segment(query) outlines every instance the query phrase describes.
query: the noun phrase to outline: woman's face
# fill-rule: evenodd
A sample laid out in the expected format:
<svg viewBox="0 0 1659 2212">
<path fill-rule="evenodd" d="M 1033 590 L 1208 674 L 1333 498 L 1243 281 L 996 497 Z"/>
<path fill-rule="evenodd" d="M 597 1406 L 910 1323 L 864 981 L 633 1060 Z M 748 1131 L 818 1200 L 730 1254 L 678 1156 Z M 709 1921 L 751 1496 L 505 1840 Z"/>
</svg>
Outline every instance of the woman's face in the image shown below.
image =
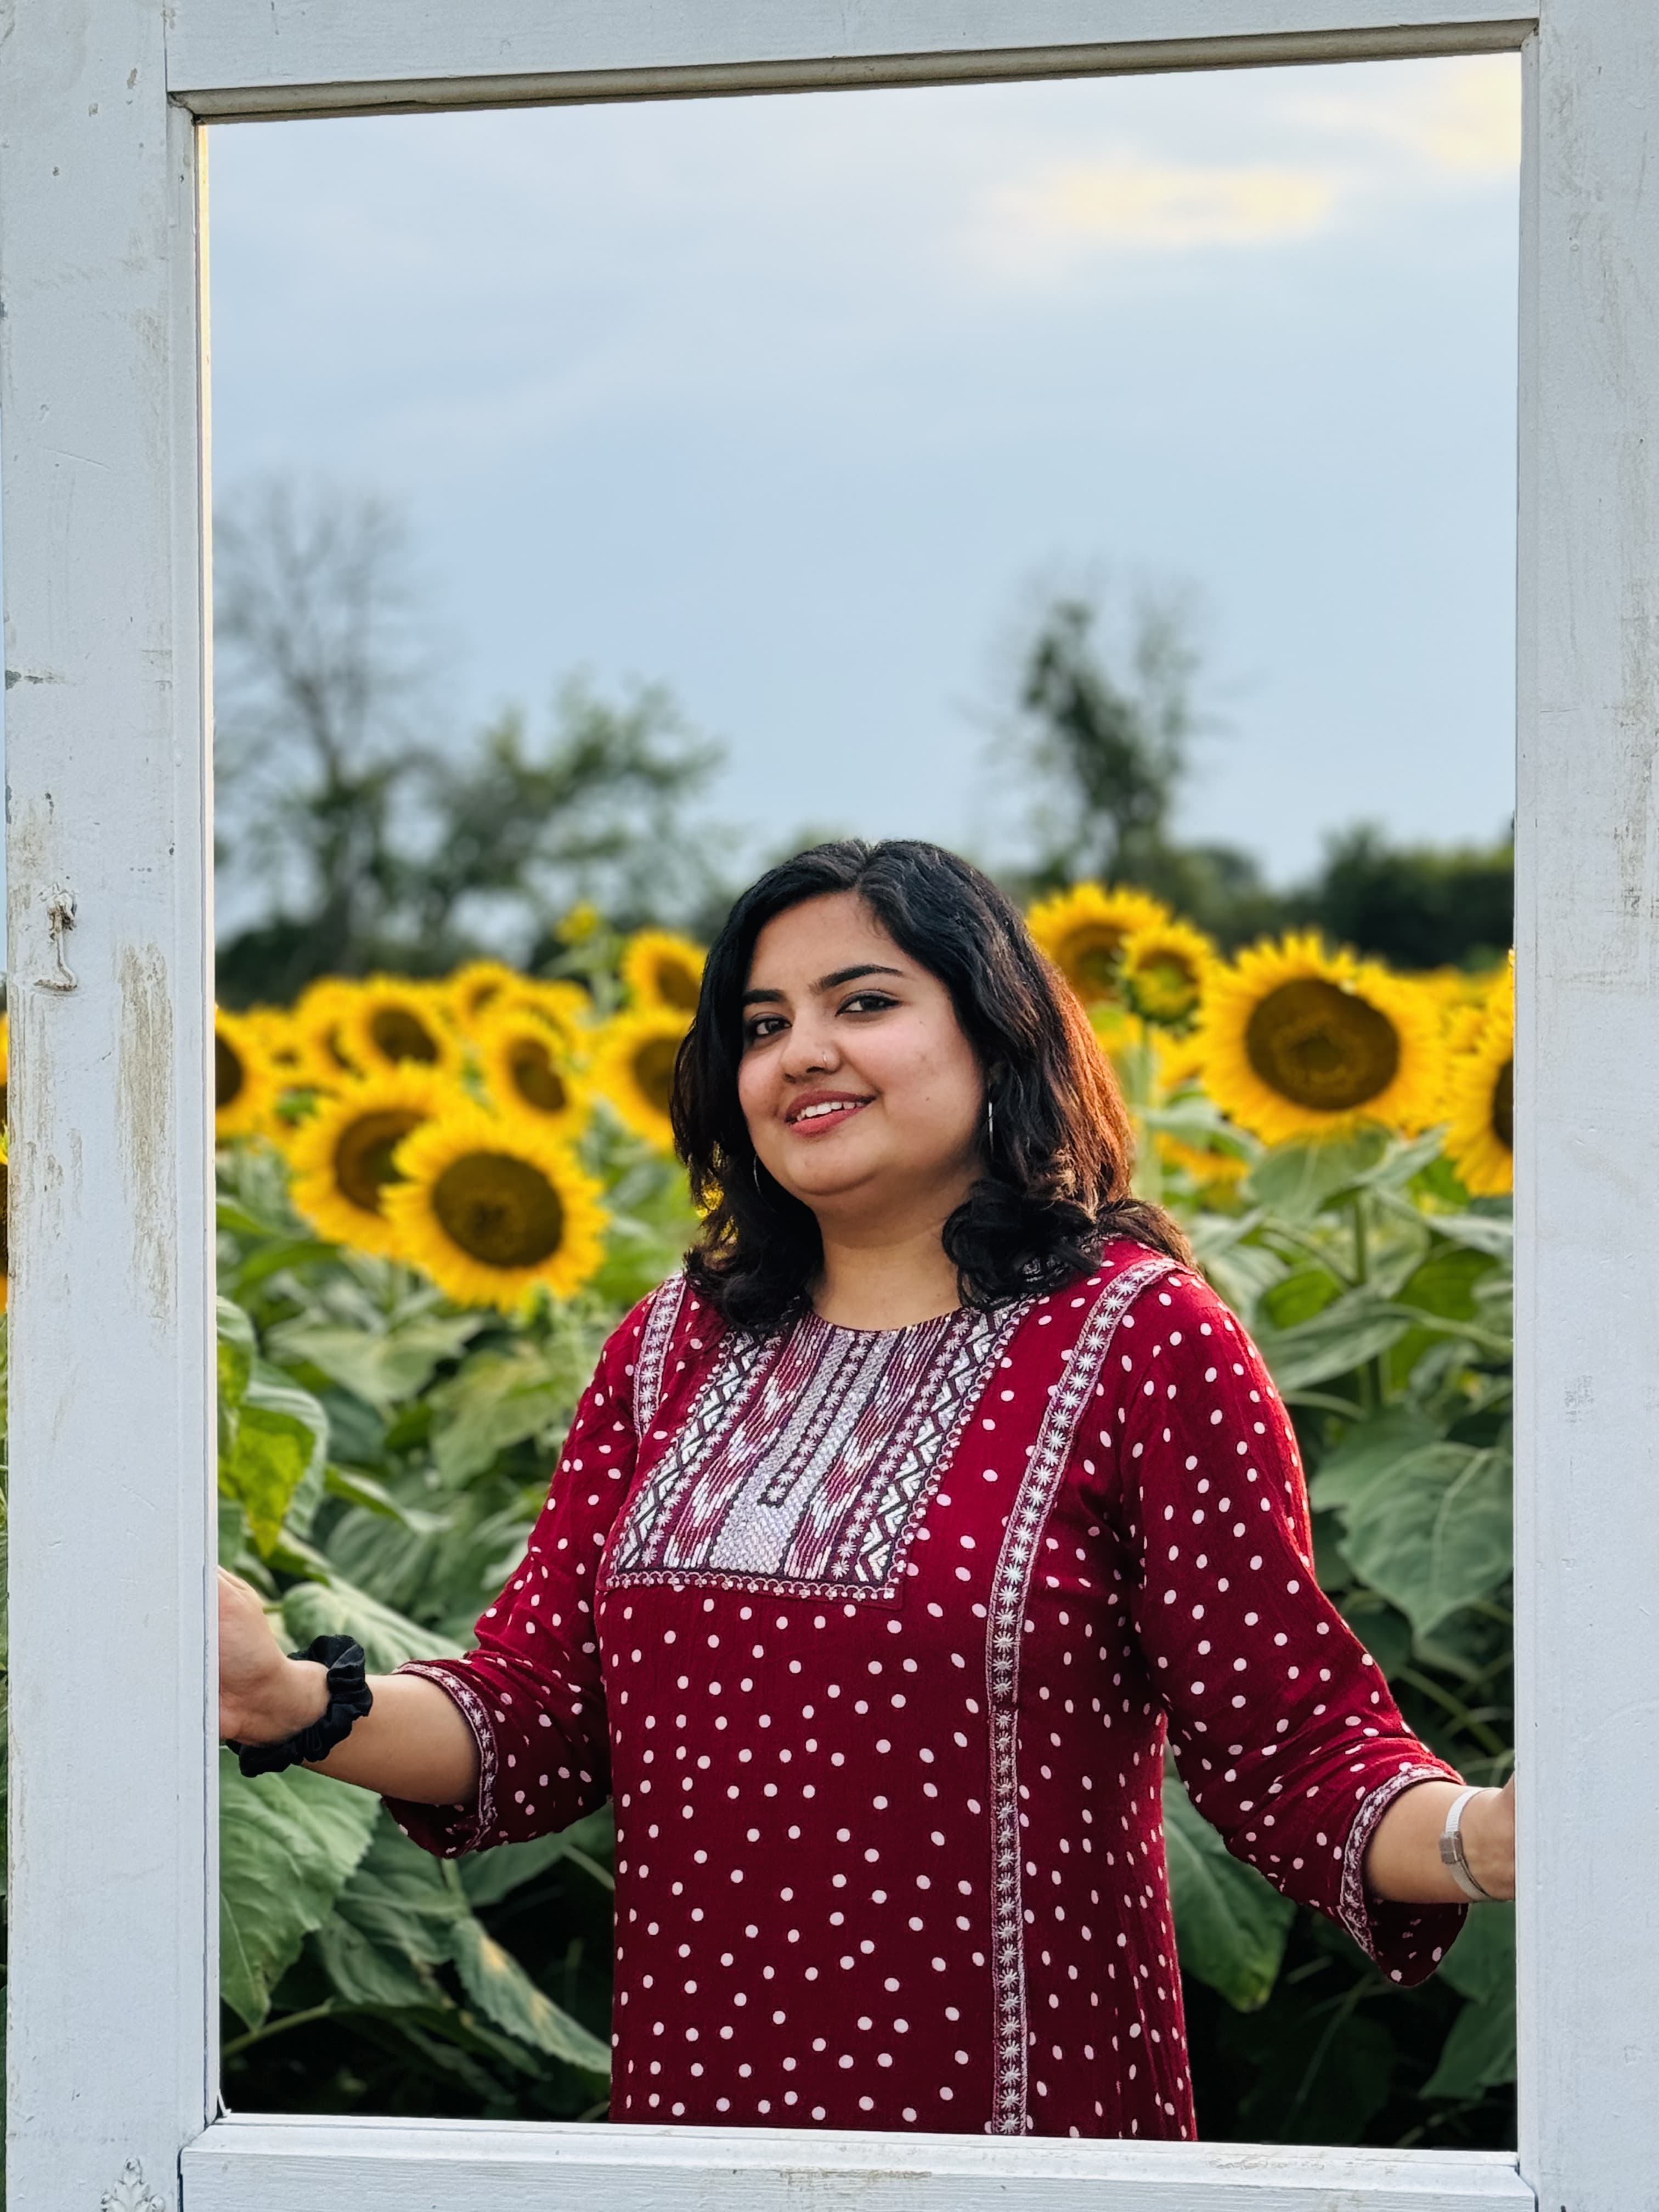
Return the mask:
<svg viewBox="0 0 1659 2212">
<path fill-rule="evenodd" d="M 757 939 L 745 994 L 744 1050 L 738 1070 L 739 1097 L 756 1153 L 777 1182 L 824 1219 L 902 1229 L 919 1211 L 942 1218 L 962 1200 L 979 1171 L 978 1147 L 985 1093 L 982 1073 L 942 981 L 901 951 L 855 893 L 837 893 L 807 901 L 773 919 Z"/>
</svg>

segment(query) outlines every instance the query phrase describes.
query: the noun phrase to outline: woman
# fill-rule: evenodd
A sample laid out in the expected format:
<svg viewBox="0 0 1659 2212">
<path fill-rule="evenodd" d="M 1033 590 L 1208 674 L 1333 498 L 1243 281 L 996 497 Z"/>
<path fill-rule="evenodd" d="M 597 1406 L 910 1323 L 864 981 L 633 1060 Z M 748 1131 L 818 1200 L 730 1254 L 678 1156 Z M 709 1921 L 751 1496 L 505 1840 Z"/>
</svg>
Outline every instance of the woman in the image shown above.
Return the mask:
<svg viewBox="0 0 1659 2212">
<path fill-rule="evenodd" d="M 289 1743 L 330 1705 L 322 1664 L 282 1657 L 252 1592 L 227 1579 L 221 1619 L 224 1733 L 385 1794 L 409 1835 L 445 1856 L 555 1830 L 614 1796 L 617 1830 L 614 2118 L 624 2120 L 1169 2137 L 1194 2131 L 1159 1810 L 1166 1730 L 1200 1809 L 1279 1888 L 1340 1919 L 1396 1981 L 1425 1978 L 1458 1930 L 1465 1894 L 1512 1895 L 1513 1795 L 1471 1792 L 1405 1729 L 1381 1674 L 1314 1583 L 1307 1508 L 1291 1425 L 1243 1329 L 1193 1269 L 1174 1224 L 1128 1194 L 1127 1117 L 1084 1017 L 1000 891 L 968 864 L 927 844 L 824 845 L 774 870 L 740 899 L 713 951 L 676 1079 L 675 1127 L 706 1221 L 689 1263 L 616 1331 L 580 1407 L 526 1557 L 462 1660 L 414 1663 L 372 1683 L 372 1711 Z M 1455 1806 L 1463 1859 L 1443 1864 L 1441 1829 Z"/>
</svg>

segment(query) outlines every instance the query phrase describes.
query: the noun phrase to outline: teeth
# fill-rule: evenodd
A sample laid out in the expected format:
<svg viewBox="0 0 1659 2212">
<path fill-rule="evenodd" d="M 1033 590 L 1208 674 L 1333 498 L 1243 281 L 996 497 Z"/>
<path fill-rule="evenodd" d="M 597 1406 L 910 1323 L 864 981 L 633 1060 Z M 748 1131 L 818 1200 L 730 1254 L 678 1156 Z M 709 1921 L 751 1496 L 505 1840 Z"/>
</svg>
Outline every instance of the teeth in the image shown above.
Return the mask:
<svg viewBox="0 0 1659 2212">
<path fill-rule="evenodd" d="M 854 1103 L 850 1101 L 836 1101 L 817 1104 L 800 1110 L 794 1118 L 799 1121 L 811 1118 L 821 1118 L 830 1114 L 849 1110 Z"/>
</svg>

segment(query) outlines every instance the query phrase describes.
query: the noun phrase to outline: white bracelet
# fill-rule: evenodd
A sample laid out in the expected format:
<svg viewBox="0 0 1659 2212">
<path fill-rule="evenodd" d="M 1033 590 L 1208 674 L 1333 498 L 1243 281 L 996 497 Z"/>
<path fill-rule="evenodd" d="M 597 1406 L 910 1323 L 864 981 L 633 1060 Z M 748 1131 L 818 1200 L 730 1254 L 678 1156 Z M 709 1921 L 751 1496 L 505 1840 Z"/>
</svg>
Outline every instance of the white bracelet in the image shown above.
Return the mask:
<svg viewBox="0 0 1659 2212">
<path fill-rule="evenodd" d="M 1462 1814 L 1469 1801 L 1480 1792 L 1476 1786 L 1465 1786 L 1449 1804 L 1438 1844 L 1441 1860 L 1464 1895 L 1473 1902 L 1497 1902 L 1492 1894 L 1482 1886 L 1468 1867 L 1461 1832 Z"/>
</svg>

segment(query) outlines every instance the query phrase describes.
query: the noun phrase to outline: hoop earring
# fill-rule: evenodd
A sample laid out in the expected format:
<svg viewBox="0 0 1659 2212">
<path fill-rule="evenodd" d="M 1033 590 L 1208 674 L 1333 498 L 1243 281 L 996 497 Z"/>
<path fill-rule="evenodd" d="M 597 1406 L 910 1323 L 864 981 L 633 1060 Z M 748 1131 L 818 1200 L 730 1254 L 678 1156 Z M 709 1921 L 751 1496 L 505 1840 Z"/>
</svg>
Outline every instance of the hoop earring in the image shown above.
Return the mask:
<svg viewBox="0 0 1659 2212">
<path fill-rule="evenodd" d="M 757 1154 L 751 1158 L 751 1168 L 754 1184 L 757 1194 L 764 1195 L 761 1182 L 761 1165 Z"/>
<path fill-rule="evenodd" d="M 988 1153 L 994 1147 L 994 1102 L 988 1093 L 986 1103 L 986 1146 Z"/>
</svg>

